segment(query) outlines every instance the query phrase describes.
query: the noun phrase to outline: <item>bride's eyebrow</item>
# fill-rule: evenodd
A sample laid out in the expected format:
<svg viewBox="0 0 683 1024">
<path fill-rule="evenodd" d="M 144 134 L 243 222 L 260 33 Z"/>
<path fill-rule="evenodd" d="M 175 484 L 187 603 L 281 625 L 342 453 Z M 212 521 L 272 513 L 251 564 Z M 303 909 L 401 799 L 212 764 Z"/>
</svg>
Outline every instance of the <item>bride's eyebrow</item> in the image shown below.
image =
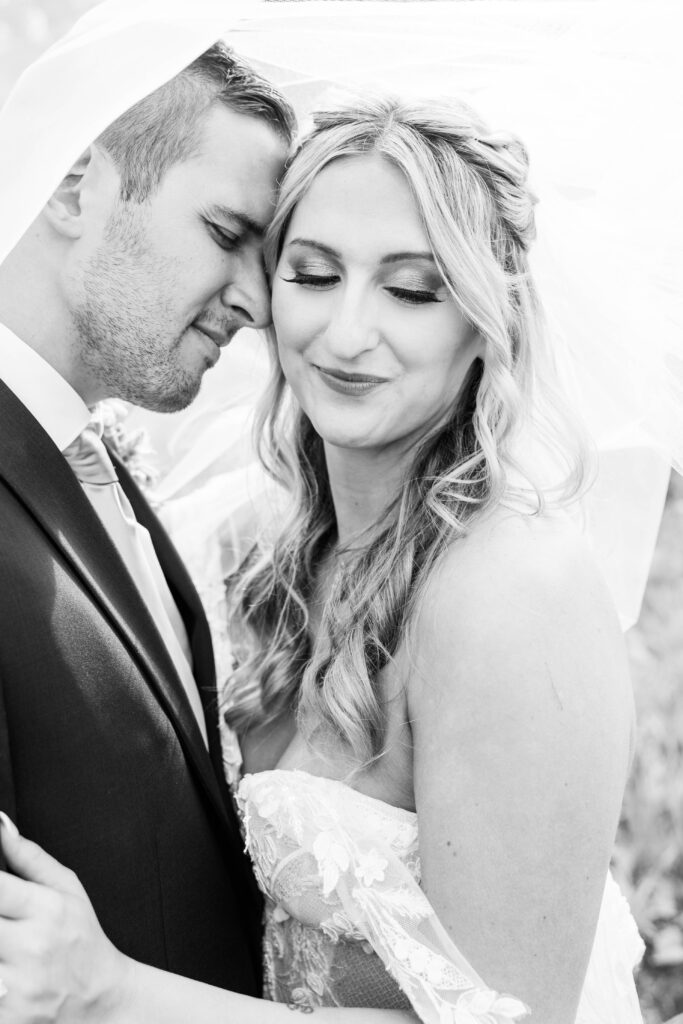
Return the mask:
<svg viewBox="0 0 683 1024">
<path fill-rule="evenodd" d="M 407 251 L 390 254 L 384 257 L 380 261 L 381 264 L 388 264 L 411 261 L 427 261 L 434 264 L 435 260 L 433 255 L 430 251 L 418 252 L 413 252 Z"/>
<path fill-rule="evenodd" d="M 427 261 L 435 265 L 435 260 L 433 254 L 429 251 L 407 251 L 389 254 L 383 257 L 379 263 L 383 265 L 411 261 Z M 288 246 L 299 246 L 311 248 L 340 261 L 342 257 L 338 251 L 320 242 L 311 239 L 303 238 L 296 238 L 288 241 Z"/>
<path fill-rule="evenodd" d="M 304 238 L 296 238 L 291 240 L 287 243 L 287 247 L 292 246 L 298 246 L 311 248 L 323 254 L 341 261 L 341 253 L 334 249 L 320 242 Z"/>
</svg>

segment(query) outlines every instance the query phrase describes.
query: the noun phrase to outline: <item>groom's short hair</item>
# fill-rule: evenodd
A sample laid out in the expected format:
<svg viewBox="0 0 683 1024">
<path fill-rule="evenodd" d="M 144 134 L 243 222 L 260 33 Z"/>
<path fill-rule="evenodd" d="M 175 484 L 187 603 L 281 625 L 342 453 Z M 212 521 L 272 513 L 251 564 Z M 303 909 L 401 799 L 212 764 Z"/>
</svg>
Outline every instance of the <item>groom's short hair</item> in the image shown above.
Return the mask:
<svg viewBox="0 0 683 1024">
<path fill-rule="evenodd" d="M 237 112 L 262 120 L 290 145 L 296 126 L 295 114 L 289 103 L 277 89 L 220 41 L 214 45 L 169 81 L 131 107 L 105 130 L 96 141 L 110 155 L 121 174 L 121 196 L 124 200 L 143 201 L 155 190 L 167 168 L 190 157 L 197 148 L 203 116 L 213 104 L 220 103 Z"/>
</svg>

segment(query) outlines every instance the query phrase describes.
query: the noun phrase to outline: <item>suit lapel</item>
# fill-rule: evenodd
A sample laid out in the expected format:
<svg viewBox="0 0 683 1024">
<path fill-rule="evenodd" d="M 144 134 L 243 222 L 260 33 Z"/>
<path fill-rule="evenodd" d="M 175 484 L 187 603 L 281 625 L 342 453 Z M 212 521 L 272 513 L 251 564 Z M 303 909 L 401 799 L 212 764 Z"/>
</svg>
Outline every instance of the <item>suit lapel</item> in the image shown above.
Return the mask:
<svg viewBox="0 0 683 1024">
<path fill-rule="evenodd" d="M 236 826 L 229 813 L 215 771 L 215 752 L 209 757 L 184 689 L 163 641 L 124 563 L 65 460 L 45 431 L 8 388 L 0 380 L 0 474 L 85 585 L 104 616 L 121 638 L 140 667 L 144 678 L 171 721 L 188 758 L 193 765 L 225 825 L 234 837 Z M 205 681 L 212 671 L 212 656 L 204 651 L 199 659 Z M 137 493 L 137 505 L 147 505 Z M 193 637 L 192 643 L 202 644 L 201 638 Z"/>
<path fill-rule="evenodd" d="M 224 776 L 218 722 L 218 713 L 213 648 L 210 632 L 202 604 L 185 566 L 166 532 L 120 460 L 112 453 L 121 484 L 130 502 L 138 522 L 149 531 L 160 564 L 187 631 L 193 662 L 193 670 L 205 716 L 211 759 L 218 777 L 222 780 Z"/>
</svg>

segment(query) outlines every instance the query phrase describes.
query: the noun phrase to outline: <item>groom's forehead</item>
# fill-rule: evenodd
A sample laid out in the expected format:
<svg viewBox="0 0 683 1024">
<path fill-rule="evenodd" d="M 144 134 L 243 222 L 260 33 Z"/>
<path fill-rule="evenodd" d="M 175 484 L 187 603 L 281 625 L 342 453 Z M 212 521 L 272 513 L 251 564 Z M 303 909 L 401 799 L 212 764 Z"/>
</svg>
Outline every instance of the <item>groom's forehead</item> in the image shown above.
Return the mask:
<svg viewBox="0 0 683 1024">
<path fill-rule="evenodd" d="M 232 224 L 244 232 L 257 236 L 263 235 L 271 218 L 278 185 L 288 152 L 288 145 L 271 126 L 256 118 L 236 112 L 222 105 L 206 115 L 196 153 L 168 170 L 168 178 L 178 177 L 178 186 L 195 190 L 195 200 L 213 217 Z"/>
</svg>

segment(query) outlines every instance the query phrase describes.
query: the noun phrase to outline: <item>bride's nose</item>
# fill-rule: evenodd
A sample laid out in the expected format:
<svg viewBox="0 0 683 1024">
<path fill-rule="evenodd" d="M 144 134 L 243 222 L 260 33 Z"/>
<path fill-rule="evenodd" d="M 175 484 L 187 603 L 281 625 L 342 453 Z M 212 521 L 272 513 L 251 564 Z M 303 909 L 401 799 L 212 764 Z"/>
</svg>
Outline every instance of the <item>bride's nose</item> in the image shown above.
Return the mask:
<svg viewBox="0 0 683 1024">
<path fill-rule="evenodd" d="M 381 339 L 381 332 L 372 300 L 366 295 L 349 293 L 345 295 L 340 295 L 331 312 L 325 335 L 329 353 L 342 361 L 351 361 L 364 352 L 375 348 Z"/>
</svg>

